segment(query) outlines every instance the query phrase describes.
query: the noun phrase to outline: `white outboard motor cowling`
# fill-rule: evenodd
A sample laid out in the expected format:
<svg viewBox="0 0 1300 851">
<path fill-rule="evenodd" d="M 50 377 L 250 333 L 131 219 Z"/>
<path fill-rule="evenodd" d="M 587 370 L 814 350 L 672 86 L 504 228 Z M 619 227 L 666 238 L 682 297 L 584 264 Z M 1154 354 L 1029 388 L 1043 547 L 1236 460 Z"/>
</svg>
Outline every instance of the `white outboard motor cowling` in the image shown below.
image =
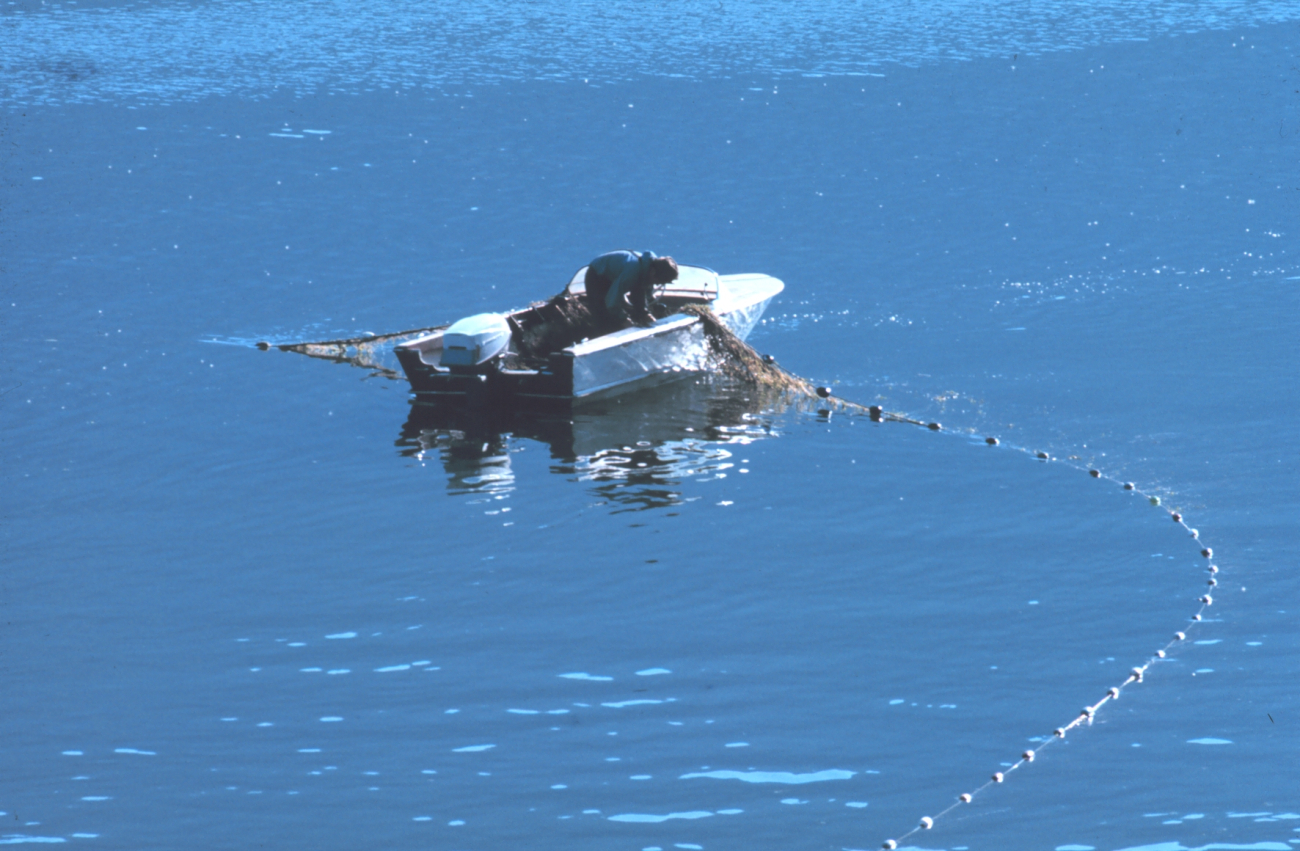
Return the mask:
<svg viewBox="0 0 1300 851">
<path fill-rule="evenodd" d="M 462 370 L 475 370 L 507 350 L 511 335 L 511 329 L 505 317 L 495 313 L 484 313 L 462 319 L 451 325 L 443 334 L 443 350 L 440 362 L 442 366 Z"/>
</svg>

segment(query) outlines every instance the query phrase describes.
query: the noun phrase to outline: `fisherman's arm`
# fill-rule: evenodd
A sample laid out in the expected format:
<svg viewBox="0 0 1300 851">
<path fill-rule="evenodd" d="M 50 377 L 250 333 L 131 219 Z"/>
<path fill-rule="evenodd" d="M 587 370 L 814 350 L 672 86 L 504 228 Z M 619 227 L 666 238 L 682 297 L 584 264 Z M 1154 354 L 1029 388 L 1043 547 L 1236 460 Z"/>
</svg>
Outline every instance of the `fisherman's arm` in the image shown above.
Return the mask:
<svg viewBox="0 0 1300 851">
<path fill-rule="evenodd" d="M 625 265 L 619 274 L 612 282 L 606 297 L 606 307 L 621 314 L 626 312 L 626 305 L 625 298 L 627 294 L 635 284 L 638 278 L 639 268 L 636 264 L 629 263 Z"/>
</svg>

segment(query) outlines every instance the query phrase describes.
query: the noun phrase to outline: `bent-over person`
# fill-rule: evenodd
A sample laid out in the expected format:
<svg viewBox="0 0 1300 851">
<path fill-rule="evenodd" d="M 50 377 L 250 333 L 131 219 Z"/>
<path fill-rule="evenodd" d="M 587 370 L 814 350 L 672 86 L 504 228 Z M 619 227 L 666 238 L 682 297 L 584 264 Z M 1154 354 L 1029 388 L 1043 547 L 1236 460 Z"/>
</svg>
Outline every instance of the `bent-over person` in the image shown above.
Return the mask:
<svg viewBox="0 0 1300 851">
<path fill-rule="evenodd" d="M 657 257 L 654 253 L 620 250 L 601 255 L 593 260 L 588 266 L 585 278 L 586 293 L 593 308 L 619 320 L 628 320 L 643 327 L 654 323 L 649 308 L 655 284 L 666 284 L 678 278 L 678 267 L 672 257 Z"/>
</svg>

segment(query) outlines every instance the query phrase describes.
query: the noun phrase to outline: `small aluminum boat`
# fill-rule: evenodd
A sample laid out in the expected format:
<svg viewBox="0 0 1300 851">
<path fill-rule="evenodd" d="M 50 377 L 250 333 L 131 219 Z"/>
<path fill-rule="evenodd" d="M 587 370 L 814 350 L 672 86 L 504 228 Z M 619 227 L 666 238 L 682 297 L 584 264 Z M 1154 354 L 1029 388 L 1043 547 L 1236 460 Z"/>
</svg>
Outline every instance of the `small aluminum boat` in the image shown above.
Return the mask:
<svg viewBox="0 0 1300 851">
<path fill-rule="evenodd" d="M 661 383 L 709 368 L 709 346 L 698 316 L 680 311 L 689 304 L 705 305 L 735 334 L 743 340 L 757 324 L 770 300 L 785 288 L 781 280 L 762 274 L 720 275 L 708 268 L 682 265 L 676 281 L 657 288 L 652 325 L 611 330 L 593 319 L 587 336 L 582 325 L 573 323 L 573 314 L 586 311 L 585 268 L 579 269 L 563 292 L 555 298 L 509 314 L 481 314 L 397 346 L 393 349 L 414 391 L 423 401 L 457 403 L 496 403 L 549 406 L 608 396 Z M 571 341 L 565 335 L 583 334 Z"/>
</svg>

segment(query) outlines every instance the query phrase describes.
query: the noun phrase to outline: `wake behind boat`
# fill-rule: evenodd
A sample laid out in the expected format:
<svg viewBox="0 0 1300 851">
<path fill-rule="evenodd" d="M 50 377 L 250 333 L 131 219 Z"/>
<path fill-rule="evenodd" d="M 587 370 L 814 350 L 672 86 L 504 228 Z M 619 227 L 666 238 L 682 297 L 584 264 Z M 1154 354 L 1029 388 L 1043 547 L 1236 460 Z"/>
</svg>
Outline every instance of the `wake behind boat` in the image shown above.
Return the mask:
<svg viewBox="0 0 1300 851">
<path fill-rule="evenodd" d="M 705 267 L 682 265 L 676 280 L 658 287 L 645 326 L 624 327 L 610 323 L 586 291 L 588 266 L 581 268 L 557 297 L 508 314 L 480 314 L 394 347 L 394 351 L 415 393 L 428 402 L 557 405 L 611 395 L 660 383 L 710 368 L 710 346 L 700 315 L 684 310 L 694 304 L 705 308 L 742 341 L 757 324 L 769 302 L 785 288 L 781 280 L 762 274 L 721 275 Z"/>
</svg>

